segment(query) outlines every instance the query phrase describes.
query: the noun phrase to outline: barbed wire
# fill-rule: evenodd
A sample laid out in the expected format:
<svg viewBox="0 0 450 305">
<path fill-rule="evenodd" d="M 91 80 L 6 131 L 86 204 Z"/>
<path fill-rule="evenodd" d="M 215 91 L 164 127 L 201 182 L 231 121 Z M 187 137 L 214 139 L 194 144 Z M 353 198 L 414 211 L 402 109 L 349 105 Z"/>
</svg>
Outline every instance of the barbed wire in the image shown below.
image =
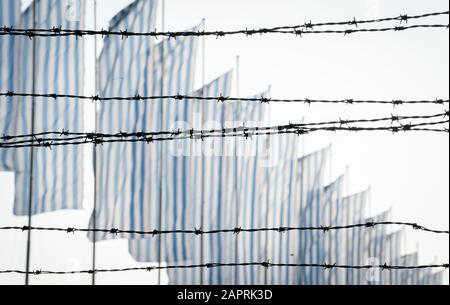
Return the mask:
<svg viewBox="0 0 450 305">
<path fill-rule="evenodd" d="M 165 37 L 170 39 L 180 37 L 184 37 L 193 36 L 197 37 L 208 36 L 213 36 L 217 38 L 226 36 L 242 34 L 248 36 L 270 34 L 286 34 L 300 36 L 314 34 L 342 34 L 347 35 L 355 33 L 395 32 L 397 32 L 414 29 L 449 29 L 449 24 L 418 24 L 416 25 L 401 26 L 378 28 L 371 28 L 365 29 L 361 28 L 340 30 L 320 30 L 300 29 L 276 30 L 264 28 L 248 30 L 226 31 L 191 31 L 175 32 L 171 31 L 167 32 L 160 32 L 156 31 L 148 32 L 136 32 L 125 30 L 116 31 L 106 30 L 77 30 L 63 29 L 60 27 L 54 27 L 51 29 L 16 29 L 5 26 L 0 29 L 0 36 L 24 36 L 30 39 L 37 37 L 67 37 L 71 36 L 78 37 L 102 35 L 102 37 L 115 36 L 119 36 L 123 39 L 131 37 Z"/>
<path fill-rule="evenodd" d="M 38 147 L 49 148 L 61 146 L 75 146 L 88 144 L 101 145 L 109 143 L 142 143 L 151 144 L 156 142 L 182 140 L 202 140 L 214 138 L 244 138 L 247 140 L 257 136 L 269 136 L 287 134 L 304 135 L 320 131 L 335 132 L 341 131 L 356 132 L 363 132 L 386 131 L 396 133 L 403 131 L 406 132 L 424 132 L 449 133 L 449 128 L 418 128 L 424 126 L 432 126 L 446 124 L 450 123 L 449 119 L 444 121 L 428 122 L 395 126 L 367 127 L 354 126 L 348 127 L 337 126 L 315 127 L 296 127 L 292 125 L 289 127 L 284 126 L 268 127 L 255 127 L 249 128 L 243 127 L 228 129 L 205 131 L 191 130 L 191 135 L 180 136 L 181 131 L 174 131 L 168 136 L 163 137 L 145 136 L 145 132 L 129 133 L 118 134 L 118 139 L 106 139 L 102 138 L 102 134 L 93 133 L 89 133 L 84 136 L 66 139 L 56 138 L 51 138 L 43 139 L 37 138 L 29 140 L 5 143 L 0 143 L 0 148 L 17 148 Z M 134 139 L 128 139 L 124 137 L 137 137 Z M 263 132 L 259 130 L 270 130 Z"/>
<path fill-rule="evenodd" d="M 259 102 L 264 104 L 275 103 L 302 103 L 310 105 L 318 103 L 337 104 L 345 104 L 349 105 L 356 104 L 386 104 L 396 106 L 403 105 L 426 104 L 431 104 L 440 105 L 449 104 L 450 100 L 446 99 L 422 100 L 403 100 L 399 99 L 385 100 L 373 100 L 351 99 L 338 99 L 334 100 L 322 99 L 308 99 L 310 98 L 292 99 L 269 98 L 262 96 L 259 98 L 250 98 L 230 97 L 221 95 L 216 97 L 216 96 L 203 97 L 190 95 L 183 95 L 179 94 L 175 95 L 142 96 L 138 94 L 131 96 L 100 97 L 99 95 L 93 95 L 89 96 L 85 95 L 61 94 L 51 93 L 46 94 L 40 93 L 22 93 L 11 91 L 0 92 L 0 96 L 5 97 L 24 97 L 47 98 L 56 101 L 59 99 L 67 99 L 88 100 L 92 102 L 117 101 L 155 101 L 168 99 L 176 101 L 187 101 L 191 100 L 198 101 L 225 102 Z"/>
<path fill-rule="evenodd" d="M 440 16 L 445 15 L 449 15 L 449 11 L 442 11 L 444 12 L 425 13 L 427 14 L 415 15 L 410 16 L 407 14 L 400 14 L 399 16 L 376 19 L 356 20 L 355 16 L 352 20 L 346 21 L 331 22 L 315 23 L 310 22 L 295 26 L 284 26 L 271 28 L 271 30 L 275 30 L 294 29 L 302 28 L 311 29 L 316 27 L 329 26 L 344 26 L 346 25 L 351 26 L 355 26 L 357 27 L 362 24 L 366 24 L 379 23 L 393 21 L 399 21 L 401 25 L 403 22 L 408 23 L 409 20 L 415 20 L 430 17 Z"/>
<path fill-rule="evenodd" d="M 154 237 L 154 236 L 174 234 L 190 234 L 198 236 L 203 235 L 212 235 L 226 233 L 232 233 L 236 235 L 243 233 L 272 232 L 285 233 L 293 231 L 322 231 L 326 233 L 330 231 L 354 229 L 355 228 L 373 228 L 377 226 L 397 225 L 400 226 L 410 227 L 416 230 L 438 234 L 450 234 L 449 230 L 437 230 L 427 228 L 416 223 L 408 222 L 388 221 L 390 222 L 378 222 L 370 221 L 370 222 L 340 226 L 326 226 L 322 225 L 318 226 L 298 227 L 271 227 L 247 229 L 240 227 L 230 229 L 204 230 L 195 228 L 192 230 L 153 230 L 149 231 L 137 230 L 124 230 L 116 228 L 106 229 L 82 229 L 70 227 L 66 228 L 48 227 L 12 226 L 0 227 L 0 231 L 20 231 L 24 232 L 33 231 L 42 231 L 71 233 L 74 234 L 78 232 L 85 233 L 104 233 L 114 235 L 124 234 L 147 235 Z"/>
<path fill-rule="evenodd" d="M 307 123 L 288 124 L 269 127 L 251 127 L 241 126 L 237 127 L 207 130 L 195 130 L 195 129 L 171 131 L 146 132 L 142 131 L 129 133 L 125 132 L 113 133 L 87 133 L 71 132 L 68 130 L 44 132 L 30 134 L 14 135 L 4 135 L 0 138 L 4 143 L 11 144 L 21 144 L 33 142 L 68 140 L 78 140 L 86 138 L 119 138 L 121 139 L 133 137 L 143 137 L 167 135 L 180 136 L 187 135 L 191 136 L 196 135 L 219 133 L 225 134 L 235 132 L 242 132 L 278 130 L 287 130 L 302 127 L 321 126 L 339 124 L 340 126 L 358 123 L 374 123 L 386 121 L 393 123 L 408 120 L 443 118 L 449 117 L 450 111 L 429 115 L 424 115 L 402 116 L 392 114 L 388 117 L 368 119 L 342 119 L 331 121 Z M 74 138 L 51 139 L 45 138 L 37 138 L 45 136 L 57 136 L 62 137 L 77 136 Z M 11 140 L 28 138 L 32 139 L 18 142 L 10 142 Z"/>
<path fill-rule="evenodd" d="M 142 271 L 150 272 L 159 270 L 180 269 L 194 269 L 205 268 L 209 269 L 213 268 L 236 267 L 244 267 L 255 266 L 268 269 L 276 267 L 302 267 L 321 268 L 325 270 L 342 269 L 355 269 L 360 270 L 364 269 L 368 270 L 373 269 L 381 269 L 382 271 L 403 270 L 425 269 L 442 268 L 449 269 L 449 263 L 439 264 L 420 265 L 408 266 L 390 265 L 386 263 L 381 265 L 342 265 L 335 263 L 331 264 L 327 263 L 319 264 L 302 264 L 280 263 L 271 263 L 269 260 L 261 262 L 239 263 L 212 263 L 200 264 L 178 265 L 159 266 L 139 267 L 118 268 L 108 269 L 97 269 L 73 271 L 47 271 L 42 269 L 33 271 L 13 270 L 0 270 L 0 274 L 26 274 L 38 276 L 41 275 L 59 275 L 82 274 L 113 273 L 121 272 Z"/>
<path fill-rule="evenodd" d="M 159 32 L 156 30 L 150 33 L 141 33 L 129 32 L 128 30 L 112 31 L 106 31 L 102 29 L 101 31 L 85 30 L 74 30 L 62 29 L 62 26 L 57 27 L 55 26 L 50 29 L 15 29 L 12 27 L 4 26 L 0 30 L 0 35 L 7 35 L 13 32 L 17 34 L 21 33 L 32 38 L 34 33 L 69 34 L 78 36 L 81 35 L 100 35 L 104 36 L 115 35 L 119 35 L 123 37 L 134 36 L 165 36 L 169 37 L 184 36 L 188 35 L 193 36 L 206 36 L 204 35 L 214 36 L 235 35 L 240 34 L 251 35 L 261 33 L 261 34 L 275 32 L 282 30 L 297 30 L 303 28 L 309 30 L 317 27 L 330 26 L 353 26 L 357 27 L 362 24 L 366 24 L 379 23 L 391 21 L 399 21 L 401 25 L 404 21 L 406 23 L 410 20 L 414 20 L 445 15 L 449 15 L 449 11 L 443 11 L 441 12 L 435 12 L 416 15 L 401 14 L 397 16 L 384 18 L 364 20 L 356 20 L 356 17 L 347 21 L 329 22 L 313 23 L 310 21 L 300 25 L 288 26 L 281 26 L 269 28 L 249 29 L 233 31 L 218 31 L 208 32 L 204 31 L 194 32 Z"/>
</svg>

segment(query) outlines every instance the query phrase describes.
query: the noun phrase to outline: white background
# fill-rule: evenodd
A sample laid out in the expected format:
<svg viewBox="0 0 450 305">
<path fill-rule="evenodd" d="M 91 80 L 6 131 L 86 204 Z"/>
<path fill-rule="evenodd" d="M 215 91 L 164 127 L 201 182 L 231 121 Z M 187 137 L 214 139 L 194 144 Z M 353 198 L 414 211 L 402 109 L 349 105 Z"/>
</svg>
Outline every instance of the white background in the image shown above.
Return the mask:
<svg viewBox="0 0 450 305">
<path fill-rule="evenodd" d="M 271 85 L 273 97 L 341 99 L 345 98 L 378 99 L 422 99 L 449 98 L 449 47 L 448 30 L 428 30 L 424 29 L 393 33 L 355 34 L 347 36 L 314 35 L 302 38 L 290 36 L 267 36 L 220 38 L 207 38 L 206 43 L 206 81 L 210 80 L 235 66 L 236 56 L 240 54 L 240 95 L 245 96 L 261 92 Z M 348 193 L 357 192 L 371 185 L 372 193 L 371 211 L 376 214 L 393 205 L 393 219 L 401 221 L 413 221 L 432 228 L 449 229 L 449 134 L 414 133 L 393 135 L 386 133 L 323 133 L 304 137 L 304 152 L 308 153 L 331 143 L 333 156 L 330 180 L 348 169 Z M 166 30 L 183 30 L 198 24 L 205 18 L 207 29 L 233 29 L 301 24 L 310 20 L 314 22 L 350 20 L 354 17 L 362 19 L 448 10 L 448 0 L 336 0 L 166 0 Z M 91 245 L 83 234 L 68 236 L 62 233 L 34 232 L 32 242 L 32 269 L 70 270 L 91 268 Z M 389 106 L 308 106 L 288 104 L 271 107 L 272 123 L 306 121 L 317 121 L 342 118 L 368 118 L 401 114 L 432 114 L 443 112 L 444 106 L 400 106 L 394 109 Z M 420 250 L 420 263 L 449 262 L 449 240 L 447 235 L 438 235 L 408 230 L 404 252 Z M 92 174 L 86 171 L 85 210 L 57 212 L 33 217 L 33 225 L 87 227 L 92 205 Z M 26 234 L 18 232 L 0 232 L 0 269 L 24 269 Z M 128 254 L 126 241 L 111 241 L 98 244 L 98 268 L 139 266 Z M 14 186 L 12 173 L 0 173 L 0 225 L 26 225 L 26 218 L 12 216 Z M 156 273 L 130 272 L 132 273 L 97 275 L 97 283 L 138 284 L 156 284 Z M 98 0 L 98 28 L 108 28 L 108 19 L 132 1 L 128 0 Z M 32 278 L 32 284 L 90 284 L 90 276 L 43 276 Z M 88 38 L 86 73 L 87 80 L 86 93 L 91 95 L 94 90 L 94 60 L 93 39 Z M 0 284 L 23 284 L 24 276 L 0 275 Z M 88 0 L 87 28 L 93 27 L 93 1 Z M 88 132 L 93 128 L 92 113 L 86 117 Z M 432 23 L 448 24 L 448 17 L 432 19 Z M 201 87 L 201 67 L 198 59 L 197 87 Z M 160 29 L 161 20 L 159 8 L 157 26 Z"/>
</svg>

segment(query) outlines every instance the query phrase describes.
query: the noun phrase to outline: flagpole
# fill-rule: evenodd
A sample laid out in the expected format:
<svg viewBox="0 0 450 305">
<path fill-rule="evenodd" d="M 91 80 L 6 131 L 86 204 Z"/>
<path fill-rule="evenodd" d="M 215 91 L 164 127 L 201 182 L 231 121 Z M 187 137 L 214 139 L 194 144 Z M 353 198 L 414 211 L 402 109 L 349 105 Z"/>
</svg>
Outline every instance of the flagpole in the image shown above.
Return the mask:
<svg viewBox="0 0 450 305">
<path fill-rule="evenodd" d="M 94 165 L 94 194 L 93 221 L 93 225 L 94 231 L 97 229 L 97 209 L 98 205 L 97 198 L 98 189 L 97 176 L 98 171 L 97 152 L 97 146 L 94 146 L 94 155 L 93 159 Z M 94 36 L 94 43 L 95 75 L 95 91 L 97 95 L 99 90 L 98 77 L 98 64 L 97 57 L 98 45 L 97 36 Z M 94 232 L 93 237 L 92 270 L 96 270 L 96 233 Z M 98 101 L 95 101 L 94 105 L 95 125 L 95 131 L 97 134 L 98 128 Z M 97 0 L 94 0 L 94 29 L 97 30 Z M 96 274 L 94 271 L 92 274 L 92 285 L 96 285 Z"/>
<path fill-rule="evenodd" d="M 238 144 L 239 138 L 236 138 L 234 150 L 235 154 L 235 174 L 236 176 L 234 180 L 234 184 L 235 198 L 236 199 L 235 206 L 235 215 L 236 227 L 239 227 L 239 194 L 237 178 L 239 177 L 238 172 Z M 240 58 L 239 54 L 236 58 L 236 96 L 239 97 L 240 93 Z M 235 263 L 238 263 L 239 249 L 238 250 L 239 242 L 239 234 L 236 234 L 235 239 Z M 234 280 L 236 285 L 238 284 L 238 268 L 236 265 L 235 270 Z M 241 109 L 241 104 L 239 100 L 236 105 L 237 110 L 239 115 Z"/>
<path fill-rule="evenodd" d="M 266 198 L 266 209 L 265 222 L 266 222 L 265 226 L 269 228 L 269 219 L 270 197 L 270 166 L 273 165 L 269 163 L 271 160 L 271 144 L 270 146 L 271 141 L 270 134 L 267 137 L 267 144 L 268 144 L 266 148 L 267 152 L 267 160 L 268 164 L 266 164 L 266 187 L 267 191 Z M 268 254 L 269 250 L 268 248 L 269 232 L 266 232 L 265 237 L 265 260 L 268 261 Z M 267 125 L 270 126 L 271 121 L 271 117 L 270 112 L 271 108 L 270 104 L 267 104 L 268 111 L 267 112 Z M 264 284 L 268 286 L 268 268 L 264 268 Z"/>
<path fill-rule="evenodd" d="M 159 172 L 160 180 L 159 205 L 159 230 L 162 231 L 162 220 L 163 212 L 162 214 L 163 198 L 162 194 L 163 190 L 163 164 L 164 166 L 163 157 L 163 151 L 164 145 L 161 141 L 160 148 L 160 174 Z M 164 93 L 164 82 L 165 62 L 165 58 L 164 54 L 165 50 L 164 45 L 165 41 L 163 40 L 161 44 L 161 95 L 165 94 Z M 158 285 L 161 285 L 161 277 L 162 255 L 162 237 L 160 234 L 159 238 L 158 253 L 158 267 L 159 265 L 158 274 Z M 162 27 L 162 31 L 165 32 L 165 0 L 161 0 Z M 161 100 L 161 111 L 160 115 L 162 124 L 164 124 L 164 100 Z"/>
<path fill-rule="evenodd" d="M 203 171 L 204 169 L 203 145 L 203 141 L 201 141 L 201 149 L 200 153 L 201 163 L 201 192 L 200 203 L 201 207 L 200 216 L 200 228 L 203 229 L 204 227 L 204 194 L 205 176 Z M 205 84 L 206 66 L 206 36 L 202 36 L 202 89 L 201 96 L 204 97 L 205 93 L 204 91 L 206 83 Z M 204 235 L 202 235 L 200 241 L 200 260 L 201 264 L 204 264 Z M 200 276 L 200 285 L 204 285 L 204 279 L 203 268 L 199 268 Z M 204 110 L 204 105 L 202 102 L 201 107 L 201 111 L 202 115 L 201 118 L 201 122 L 203 122 Z M 204 32 L 206 29 L 206 21 L 204 17 L 202 20 L 202 26 Z"/>
<path fill-rule="evenodd" d="M 31 227 L 32 223 L 32 215 L 33 197 L 32 199 L 33 191 L 33 180 L 34 154 L 34 149 L 33 144 L 30 150 L 30 162 L 29 193 L 28 216 L 28 227 Z M 30 260 L 31 244 L 31 230 L 28 230 L 27 237 L 26 267 L 25 285 L 29 285 Z M 36 39 L 33 39 L 32 54 L 33 52 L 32 61 L 32 92 L 35 93 L 36 89 Z M 32 97 L 31 108 L 31 133 L 34 134 L 35 116 L 35 97 Z M 35 0 L 33 2 L 33 28 L 37 28 L 36 13 L 37 5 Z M 32 145 L 34 141 L 32 138 Z"/>
</svg>

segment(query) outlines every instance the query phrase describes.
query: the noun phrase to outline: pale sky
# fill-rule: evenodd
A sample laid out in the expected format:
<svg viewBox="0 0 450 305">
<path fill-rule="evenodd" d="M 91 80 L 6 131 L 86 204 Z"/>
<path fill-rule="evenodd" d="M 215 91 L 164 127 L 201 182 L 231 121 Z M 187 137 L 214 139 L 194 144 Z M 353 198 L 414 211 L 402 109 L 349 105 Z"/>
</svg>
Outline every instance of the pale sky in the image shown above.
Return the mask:
<svg viewBox="0 0 450 305">
<path fill-rule="evenodd" d="M 273 97 L 285 98 L 366 99 L 449 99 L 449 39 L 447 30 L 413 30 L 396 33 L 359 34 L 331 36 L 315 35 L 302 38 L 290 36 L 267 36 L 220 38 L 208 38 L 206 46 L 206 81 L 210 80 L 235 66 L 236 56 L 240 55 L 240 96 L 249 96 L 262 91 L 271 85 Z M 414 133 L 393 135 L 386 133 L 324 133 L 305 136 L 303 144 L 305 154 L 332 143 L 333 158 L 329 181 L 349 170 L 348 193 L 358 192 L 371 185 L 373 214 L 393 206 L 393 220 L 415 222 L 428 227 L 439 229 L 449 229 L 449 134 Z M 183 30 L 198 24 L 206 17 L 206 29 L 233 29 L 302 24 L 311 20 L 315 22 L 374 18 L 448 10 L 448 0 L 319 0 L 166 0 L 166 30 Z M 394 109 L 389 106 L 308 106 L 288 104 L 272 106 L 272 123 L 307 121 L 322 121 L 343 118 L 372 118 L 392 115 L 431 114 L 443 112 L 444 106 L 401 106 Z M 91 268 L 91 245 L 83 234 L 69 236 L 60 233 L 34 232 L 32 242 L 32 269 L 70 270 Z M 436 235 L 407 229 L 407 242 L 404 251 L 420 250 L 420 264 L 449 262 L 449 239 L 447 235 Z M 33 226 L 87 227 L 92 207 L 92 177 L 86 172 L 85 210 L 57 212 L 33 217 Z M 25 269 L 26 234 L 15 232 L 0 232 L 0 269 Z M 128 254 L 126 241 L 109 241 L 98 244 L 98 268 L 140 266 Z M 26 218 L 12 216 L 14 186 L 12 173 L 0 173 L 0 225 L 25 225 Z M 144 271 L 118 274 L 97 275 L 98 284 L 156 284 L 156 276 Z M 109 19 L 132 0 L 98 0 L 98 28 L 107 28 Z M 90 276 L 45 276 L 32 278 L 32 284 L 90 284 Z M 89 39 L 86 68 L 87 94 L 93 94 L 93 39 Z M 0 275 L 0 284 L 23 284 L 23 275 Z M 87 27 L 93 28 L 92 1 L 88 1 Z M 448 17 L 433 19 L 433 23 L 448 24 Z M 196 88 L 201 86 L 201 70 L 199 65 L 196 81 Z M 91 117 L 87 117 L 87 132 L 93 128 Z M 161 23 L 160 10 L 158 10 L 157 28 Z"/>
</svg>

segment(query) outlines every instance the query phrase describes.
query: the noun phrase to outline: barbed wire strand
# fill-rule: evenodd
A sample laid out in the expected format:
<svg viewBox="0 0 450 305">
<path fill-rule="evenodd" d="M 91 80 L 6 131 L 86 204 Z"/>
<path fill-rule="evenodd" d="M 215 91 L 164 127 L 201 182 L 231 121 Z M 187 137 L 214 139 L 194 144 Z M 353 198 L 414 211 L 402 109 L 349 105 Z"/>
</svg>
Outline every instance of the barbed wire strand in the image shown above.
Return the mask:
<svg viewBox="0 0 450 305">
<path fill-rule="evenodd" d="M 74 234 L 78 232 L 83 233 L 105 233 L 113 235 L 126 234 L 157 236 L 159 235 L 180 234 L 190 234 L 198 236 L 203 235 L 212 235 L 226 233 L 232 233 L 236 235 L 243 233 L 274 232 L 284 233 L 294 231 L 322 231 L 326 233 L 330 231 L 354 229 L 355 228 L 373 228 L 377 226 L 397 225 L 400 226 L 410 227 L 415 230 L 438 234 L 450 234 L 449 230 L 438 230 L 427 228 L 416 223 L 408 222 L 388 221 L 390 222 L 378 222 L 370 221 L 370 222 L 340 226 L 326 226 L 322 225 L 318 226 L 298 227 L 272 227 L 247 229 L 240 227 L 230 229 L 204 230 L 195 228 L 192 230 L 153 230 L 149 231 L 137 230 L 124 230 L 116 228 L 106 229 L 99 229 L 95 228 L 89 229 L 82 229 L 70 227 L 66 228 L 49 227 L 11 226 L 0 227 L 0 231 L 20 231 L 24 232 L 31 231 L 43 231 L 71 233 Z"/>
<path fill-rule="evenodd" d="M 0 274 L 26 274 L 38 276 L 41 275 L 59 275 L 82 274 L 112 273 L 138 271 L 145 271 L 150 272 L 159 270 L 180 269 L 192 269 L 205 268 L 209 269 L 214 268 L 258 266 L 267 269 L 277 267 L 302 267 L 321 268 L 325 270 L 342 269 L 354 269 L 359 270 L 380 269 L 384 271 L 401 270 L 427 269 L 438 268 L 449 269 L 449 263 L 439 264 L 421 265 L 407 266 L 389 265 L 386 263 L 382 265 L 340 265 L 336 263 L 332 264 L 325 263 L 321 264 L 304 264 L 272 263 L 268 260 L 263 262 L 239 263 L 212 263 L 202 264 L 180 265 L 157 266 L 141 267 L 116 268 L 110 269 L 81 270 L 77 271 L 47 271 L 42 269 L 29 272 L 21 270 L 0 270 Z"/>
<path fill-rule="evenodd" d="M 331 100 L 325 99 L 311 99 L 307 98 L 295 99 L 268 98 L 263 96 L 259 98 L 248 98 L 220 96 L 212 96 L 206 97 L 187 95 L 170 95 L 142 96 L 138 94 L 131 96 L 100 97 L 99 95 L 93 95 L 89 96 L 85 95 L 61 94 L 51 93 L 46 94 L 40 93 L 35 94 L 31 93 L 23 93 L 12 91 L 5 92 L 0 92 L 0 96 L 5 97 L 24 97 L 47 98 L 56 101 L 59 99 L 65 99 L 88 100 L 92 102 L 119 101 L 157 101 L 167 99 L 178 101 L 187 101 L 191 100 L 198 101 L 223 102 L 253 102 L 268 103 L 302 103 L 310 105 L 319 103 L 324 104 L 345 104 L 349 105 L 356 104 L 384 104 L 396 106 L 403 105 L 428 104 L 433 104 L 440 105 L 449 104 L 450 100 L 446 99 L 422 100 L 403 100 L 399 99 L 385 100 L 342 99 Z"/>
<path fill-rule="evenodd" d="M 356 17 L 347 21 L 313 23 L 310 21 L 300 25 L 288 26 L 281 26 L 269 28 L 261 28 L 257 31 L 264 32 L 272 32 L 282 30 L 294 30 L 302 28 L 307 29 L 312 29 L 317 27 L 330 26 L 353 26 L 357 27 L 362 24 L 369 24 L 386 22 L 391 21 L 399 21 L 401 25 L 404 21 L 406 23 L 410 20 L 414 20 L 445 15 L 449 15 L 449 11 L 443 11 L 441 12 L 435 12 L 416 15 L 401 14 L 397 16 L 376 19 L 356 20 Z M 37 33 L 52 33 L 56 34 L 61 33 L 73 33 L 73 30 L 62 29 L 62 26 L 57 27 L 55 26 L 50 29 L 15 29 L 11 26 L 9 27 L 5 25 L 0 30 L 3 33 L 8 33 L 12 31 L 25 33 L 30 33 L 30 31 Z M 204 31 L 200 32 L 157 32 L 156 29 L 153 33 L 158 33 L 162 36 L 169 36 L 173 37 L 175 33 L 191 33 L 197 35 L 214 35 L 212 36 L 223 35 L 241 34 L 252 35 L 248 33 L 256 31 L 255 29 L 251 30 L 247 29 L 243 30 L 233 31 L 218 31 L 208 32 Z M 89 33 L 92 35 L 100 35 L 104 36 L 111 35 L 122 35 L 125 33 L 130 33 L 126 30 L 122 30 L 113 32 L 111 31 L 106 31 L 102 29 L 101 31 L 93 31 L 85 30 L 84 32 Z M 144 35 L 149 33 L 140 33 Z"/>
<path fill-rule="evenodd" d="M 101 139 L 101 135 L 89 134 L 85 137 L 77 137 L 81 140 L 75 140 L 71 141 L 67 139 L 62 141 L 58 138 L 44 140 L 38 139 L 26 141 L 11 143 L 0 143 L 0 148 L 4 148 L 8 149 L 13 148 L 41 147 L 48 148 L 63 146 L 75 146 L 88 144 L 101 145 L 109 143 L 143 143 L 150 144 L 163 141 L 188 140 L 204 140 L 210 138 L 239 138 L 251 139 L 255 136 L 269 136 L 287 134 L 304 135 L 320 131 L 333 132 L 343 131 L 354 132 L 365 132 L 386 131 L 394 133 L 398 133 L 402 131 L 407 132 L 422 132 L 445 133 L 449 133 L 449 128 L 417 128 L 423 126 L 429 126 L 447 124 L 450 122 L 449 120 L 434 122 L 427 122 L 415 124 L 408 124 L 399 126 L 377 127 L 358 127 L 360 126 L 351 127 L 333 126 L 313 128 L 305 127 L 295 127 L 288 129 L 284 127 L 274 131 L 262 132 L 258 131 L 259 127 L 251 128 L 235 128 L 235 130 L 240 129 L 243 131 L 230 133 L 225 133 L 217 131 L 216 133 L 197 131 L 198 133 L 186 136 L 178 136 L 176 132 L 172 132 L 172 135 L 163 137 L 144 136 L 140 133 L 135 133 L 136 139 L 127 139 L 123 138 L 110 140 Z M 278 128 L 276 127 L 262 127 L 262 129 L 271 128 Z M 252 129 L 257 131 L 250 131 Z"/>
<path fill-rule="evenodd" d="M 156 31 L 150 32 L 135 32 L 126 30 L 116 31 L 103 30 L 99 31 L 91 30 L 73 30 L 54 27 L 51 29 L 16 29 L 5 26 L 0 29 L 0 36 L 24 36 L 30 39 L 37 37 L 67 37 L 72 36 L 79 37 L 99 35 L 103 37 L 114 36 L 120 36 L 124 39 L 131 37 L 165 37 L 170 39 L 179 37 L 196 36 L 194 37 L 209 36 L 213 36 L 217 38 L 226 36 L 242 34 L 248 37 L 259 34 L 286 34 L 298 36 L 317 34 L 342 34 L 347 35 L 355 33 L 395 32 L 397 32 L 414 29 L 449 29 L 449 24 L 419 24 L 415 25 L 401 26 L 378 28 L 371 28 L 365 29 L 361 28 L 340 30 L 318 30 L 300 29 L 276 30 L 261 28 L 261 29 L 229 31 L 195 31 L 173 32 L 160 32 Z"/>
<path fill-rule="evenodd" d="M 44 132 L 30 134 L 14 135 L 4 135 L 0 137 L 4 144 L 23 144 L 31 142 L 53 141 L 70 140 L 78 140 L 86 138 L 118 138 L 122 139 L 126 138 L 135 137 L 141 138 L 143 137 L 167 135 L 179 136 L 188 135 L 201 135 L 219 133 L 226 134 L 234 132 L 243 132 L 279 130 L 287 130 L 302 127 L 322 126 L 338 124 L 341 126 L 358 123 L 373 123 L 389 121 L 392 123 L 408 120 L 429 119 L 442 117 L 444 118 L 449 117 L 450 113 L 448 111 L 430 115 L 423 115 L 401 116 L 392 114 L 388 117 L 368 119 L 342 119 L 330 121 L 320 122 L 289 124 L 267 127 L 249 127 L 241 126 L 237 127 L 207 130 L 197 130 L 193 129 L 187 130 L 168 131 L 148 132 L 134 132 L 130 133 L 126 132 L 112 133 L 83 133 L 71 132 L 68 130 Z M 23 138 L 29 138 L 31 139 L 14 143 L 9 141 Z M 46 136 L 57 136 L 66 138 L 56 138 L 52 139 L 44 138 L 37 138 Z M 67 138 L 70 136 L 77 136 L 73 138 Z"/>
</svg>

